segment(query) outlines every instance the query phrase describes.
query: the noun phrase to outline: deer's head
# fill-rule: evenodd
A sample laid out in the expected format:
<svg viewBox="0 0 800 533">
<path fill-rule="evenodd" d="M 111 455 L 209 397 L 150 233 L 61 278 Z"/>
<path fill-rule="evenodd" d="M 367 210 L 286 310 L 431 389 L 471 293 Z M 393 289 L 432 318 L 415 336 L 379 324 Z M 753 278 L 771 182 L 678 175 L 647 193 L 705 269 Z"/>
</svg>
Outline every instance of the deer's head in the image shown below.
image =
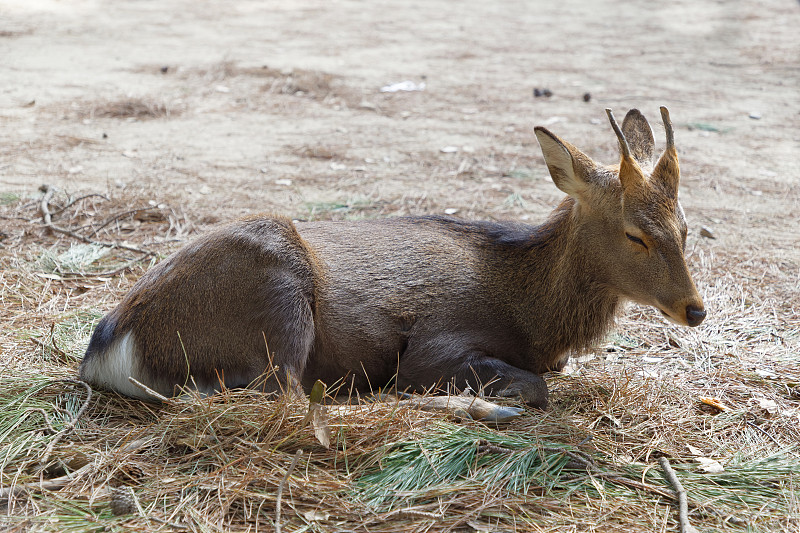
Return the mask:
<svg viewBox="0 0 800 533">
<path fill-rule="evenodd" d="M 635 302 L 655 307 L 670 320 L 681 325 L 698 326 L 706 316 L 702 300 L 695 287 L 684 259 L 687 229 L 684 213 L 678 200 L 680 173 L 672 126 L 667 108 L 661 107 L 661 114 L 666 132 L 666 148 L 654 166 L 652 162 L 655 146 L 652 130 L 643 115 L 636 109 L 629 111 L 620 129 L 610 109 L 607 114 L 619 142 L 621 157 L 619 165 L 608 167 L 598 164 L 575 147 L 543 128 L 537 127 L 536 132 L 550 173 L 557 187 L 575 199 L 576 225 L 575 237 L 586 258 L 586 267 L 597 270 L 598 280 Z"/>
</svg>

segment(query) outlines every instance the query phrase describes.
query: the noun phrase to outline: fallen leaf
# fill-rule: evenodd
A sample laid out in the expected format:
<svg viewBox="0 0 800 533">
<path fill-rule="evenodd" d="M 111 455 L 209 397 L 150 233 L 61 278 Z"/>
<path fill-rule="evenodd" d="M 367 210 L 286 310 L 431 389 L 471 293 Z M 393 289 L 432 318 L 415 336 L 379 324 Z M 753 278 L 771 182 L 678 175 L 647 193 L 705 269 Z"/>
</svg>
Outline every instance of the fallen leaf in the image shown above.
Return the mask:
<svg viewBox="0 0 800 533">
<path fill-rule="evenodd" d="M 759 398 L 758 401 L 760 408 L 765 410 L 771 414 L 777 413 L 779 409 L 777 403 L 773 400 L 768 399 L 764 398 Z"/>
<path fill-rule="evenodd" d="M 716 239 L 716 237 L 711 230 L 706 227 L 701 227 L 700 234 L 702 236 L 706 238 L 712 239 Z"/>
<path fill-rule="evenodd" d="M 687 448 L 691 454 L 697 457 L 702 455 L 702 451 L 698 448 L 689 444 L 687 444 Z"/>
<path fill-rule="evenodd" d="M 322 381 L 317 380 L 313 387 L 310 395 L 308 412 L 303 422 L 304 426 L 309 423 L 313 426 L 315 436 L 320 443 L 326 448 L 330 448 L 331 431 L 327 419 L 327 414 L 325 406 L 320 405 L 325 393 L 325 385 Z"/>
<path fill-rule="evenodd" d="M 716 398 L 710 397 L 700 397 L 699 399 L 702 404 L 708 405 L 717 409 L 721 411 L 726 411 L 730 409 L 729 407 Z"/>
<path fill-rule="evenodd" d="M 699 469 L 707 473 L 720 473 L 724 471 L 722 464 L 715 460 L 707 457 L 696 457 L 696 459 L 700 464 Z"/>
<path fill-rule="evenodd" d="M 328 520 L 330 516 L 330 513 L 314 510 L 310 510 L 303 513 L 304 518 L 308 521 L 321 521 Z"/>
<path fill-rule="evenodd" d="M 496 527 L 492 525 L 479 522 L 474 520 L 471 520 L 466 523 L 475 531 L 481 533 L 490 533 L 498 531 Z"/>
</svg>

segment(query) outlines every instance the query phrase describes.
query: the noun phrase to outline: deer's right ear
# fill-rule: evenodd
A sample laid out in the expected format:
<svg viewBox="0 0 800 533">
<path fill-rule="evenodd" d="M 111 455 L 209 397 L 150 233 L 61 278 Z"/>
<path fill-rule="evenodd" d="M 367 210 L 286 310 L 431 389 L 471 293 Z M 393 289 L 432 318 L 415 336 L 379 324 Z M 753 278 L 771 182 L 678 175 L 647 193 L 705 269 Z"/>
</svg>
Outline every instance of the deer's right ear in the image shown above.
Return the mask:
<svg viewBox="0 0 800 533">
<path fill-rule="evenodd" d="M 575 148 L 559 138 L 544 127 L 536 127 L 535 132 L 543 153 L 544 158 L 550 174 L 555 184 L 560 190 L 577 199 L 585 199 L 591 184 L 585 180 L 587 165 L 592 165 L 591 159 Z"/>
</svg>

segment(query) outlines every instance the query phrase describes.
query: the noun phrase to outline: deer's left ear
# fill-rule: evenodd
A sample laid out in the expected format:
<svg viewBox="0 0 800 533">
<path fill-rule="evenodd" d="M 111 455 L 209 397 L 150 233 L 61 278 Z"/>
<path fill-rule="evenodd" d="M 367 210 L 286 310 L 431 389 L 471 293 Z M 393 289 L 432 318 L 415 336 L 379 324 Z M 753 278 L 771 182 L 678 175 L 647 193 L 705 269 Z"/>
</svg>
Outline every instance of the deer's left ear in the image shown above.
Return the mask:
<svg viewBox="0 0 800 533">
<path fill-rule="evenodd" d="M 547 167 L 555 185 L 561 190 L 575 199 L 585 201 L 589 199 L 591 189 L 594 185 L 587 179 L 596 165 L 593 160 L 574 147 L 545 128 L 540 126 L 535 128 L 535 133 L 539 142 Z"/>
</svg>

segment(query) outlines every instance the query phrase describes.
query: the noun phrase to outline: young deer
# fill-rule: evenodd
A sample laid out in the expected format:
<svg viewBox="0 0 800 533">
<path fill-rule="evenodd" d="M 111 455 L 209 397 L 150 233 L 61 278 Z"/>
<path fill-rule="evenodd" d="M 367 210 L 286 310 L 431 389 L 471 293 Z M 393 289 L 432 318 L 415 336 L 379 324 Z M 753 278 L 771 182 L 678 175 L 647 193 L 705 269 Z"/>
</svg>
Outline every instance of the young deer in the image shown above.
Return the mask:
<svg viewBox="0 0 800 533">
<path fill-rule="evenodd" d="M 683 257 L 687 227 L 678 199 L 679 167 L 667 108 L 661 108 L 668 145 L 653 167 L 654 140 L 650 126 L 638 110 L 630 110 L 620 128 L 607 110 L 621 149 L 620 165 L 604 167 L 541 126 L 534 129 L 554 184 L 568 195 L 541 226 L 509 222 L 475 222 L 437 216 L 408 217 L 352 222 L 294 222 L 280 216 L 250 216 L 196 240 L 148 271 L 96 328 L 80 368 L 81 379 L 134 397 L 149 398 L 127 380 L 130 376 L 168 397 L 185 385 L 210 394 L 224 387 L 253 386 L 275 364 L 280 370 L 257 386 L 273 391 L 286 387 L 298 393 L 319 379 L 330 385 L 338 381 L 361 390 L 395 381 L 397 388 L 419 391 L 450 382 L 500 396 L 519 396 L 531 406 L 546 407 L 548 390 L 540 374 L 564 367 L 570 353 L 585 349 L 607 332 L 622 299 L 653 306 L 675 323 L 697 327 L 706 314 Z"/>
</svg>

